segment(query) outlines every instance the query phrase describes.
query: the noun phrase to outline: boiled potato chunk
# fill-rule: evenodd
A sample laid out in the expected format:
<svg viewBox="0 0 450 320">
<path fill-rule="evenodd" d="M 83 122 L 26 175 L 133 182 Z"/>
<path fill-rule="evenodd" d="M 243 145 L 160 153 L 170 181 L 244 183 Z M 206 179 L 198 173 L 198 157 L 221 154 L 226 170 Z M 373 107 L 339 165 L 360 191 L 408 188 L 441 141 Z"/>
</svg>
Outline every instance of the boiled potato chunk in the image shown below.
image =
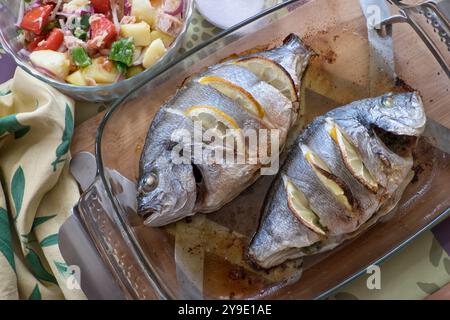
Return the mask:
<svg viewBox="0 0 450 320">
<path fill-rule="evenodd" d="M 53 74 L 60 79 L 65 79 L 69 73 L 70 67 L 70 61 L 68 57 L 63 53 L 51 50 L 38 50 L 40 51 L 35 51 L 30 54 L 30 61 L 36 66 L 44 69 L 49 71 Z"/>
<path fill-rule="evenodd" d="M 151 41 L 153 41 L 157 39 L 161 39 L 163 42 L 166 48 L 170 46 L 173 43 L 174 39 L 173 37 L 160 31 L 156 30 L 155 30 L 150 33 Z"/>
<path fill-rule="evenodd" d="M 131 16 L 135 16 L 138 20 L 139 21 L 144 21 L 150 25 L 153 28 L 155 25 L 157 13 L 157 9 L 153 7 L 152 6 L 150 0 L 132 0 L 131 3 Z"/>
<path fill-rule="evenodd" d="M 121 25 L 121 36 L 127 38 L 131 37 L 133 39 L 135 46 L 148 46 L 152 42 L 150 26 L 145 22 L 143 21 L 138 23 Z"/>
<path fill-rule="evenodd" d="M 100 57 L 92 60 L 92 64 L 87 67 L 82 69 L 82 73 L 85 78 L 88 82 L 92 79 L 97 83 L 108 84 L 116 82 L 116 81 L 119 76 L 119 72 L 113 63 L 104 57 Z"/>
<path fill-rule="evenodd" d="M 166 52 L 167 51 L 162 40 L 160 39 L 155 39 L 146 50 L 144 54 L 143 63 L 144 68 L 146 68 L 146 69 L 150 67 L 160 59 Z"/>
<path fill-rule="evenodd" d="M 82 86 L 86 86 L 87 84 L 86 80 L 80 70 L 74 72 L 68 76 L 67 76 L 65 80 L 69 83 L 75 85 Z"/>
</svg>

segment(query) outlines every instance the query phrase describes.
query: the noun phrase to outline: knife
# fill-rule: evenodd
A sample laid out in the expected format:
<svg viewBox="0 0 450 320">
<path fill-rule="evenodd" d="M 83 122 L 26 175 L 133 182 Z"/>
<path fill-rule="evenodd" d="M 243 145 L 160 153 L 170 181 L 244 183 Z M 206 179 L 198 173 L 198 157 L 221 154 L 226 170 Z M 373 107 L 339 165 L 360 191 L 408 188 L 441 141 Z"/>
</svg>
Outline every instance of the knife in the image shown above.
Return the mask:
<svg viewBox="0 0 450 320">
<path fill-rule="evenodd" d="M 381 94 L 394 87 L 395 79 L 394 59 L 392 33 L 392 24 L 386 24 L 382 25 L 381 22 L 387 19 L 391 16 L 389 6 L 385 0 L 360 0 L 361 10 L 366 18 L 367 24 L 369 47 L 369 96 L 376 96 Z"/>
</svg>

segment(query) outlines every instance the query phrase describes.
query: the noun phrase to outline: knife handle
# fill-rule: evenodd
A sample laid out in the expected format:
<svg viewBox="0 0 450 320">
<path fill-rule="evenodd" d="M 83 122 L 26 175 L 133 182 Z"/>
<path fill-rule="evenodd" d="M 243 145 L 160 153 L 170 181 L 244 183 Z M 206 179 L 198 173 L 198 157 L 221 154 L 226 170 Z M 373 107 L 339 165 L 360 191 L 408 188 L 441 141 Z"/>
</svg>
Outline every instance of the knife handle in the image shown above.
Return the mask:
<svg viewBox="0 0 450 320">
<path fill-rule="evenodd" d="M 392 4 L 396 5 L 399 9 L 399 13 L 381 22 L 381 25 L 388 25 L 401 22 L 408 23 L 414 30 L 426 45 L 450 79 L 450 9 L 450 0 L 439 1 L 435 0 L 426 1 L 417 5 L 410 5 L 400 0 L 387 0 Z"/>
</svg>

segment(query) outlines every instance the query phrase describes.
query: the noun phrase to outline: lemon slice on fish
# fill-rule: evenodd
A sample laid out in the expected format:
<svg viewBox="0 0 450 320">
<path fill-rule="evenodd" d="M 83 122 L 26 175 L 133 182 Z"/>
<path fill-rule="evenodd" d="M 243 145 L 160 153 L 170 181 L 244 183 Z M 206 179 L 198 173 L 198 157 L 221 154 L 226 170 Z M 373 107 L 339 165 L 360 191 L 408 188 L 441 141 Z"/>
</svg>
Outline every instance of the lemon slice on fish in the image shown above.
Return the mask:
<svg viewBox="0 0 450 320">
<path fill-rule="evenodd" d="M 228 150 L 240 155 L 245 154 L 245 140 L 239 126 L 235 120 L 223 111 L 215 107 L 207 105 L 201 105 L 199 106 L 193 106 L 189 108 L 184 112 L 186 116 L 190 117 L 193 122 L 200 121 L 203 129 L 205 130 L 212 130 L 225 142 Z M 231 131 L 227 129 L 235 129 Z M 237 145 L 234 145 L 236 141 Z"/>
<path fill-rule="evenodd" d="M 378 189 L 378 184 L 365 166 L 359 153 L 349 140 L 344 136 L 340 128 L 331 120 L 327 119 L 329 126 L 328 132 L 332 138 L 337 144 L 342 156 L 344 162 L 346 166 L 349 170 L 357 179 L 360 182 L 367 188 L 373 192 L 377 193 Z"/>
<path fill-rule="evenodd" d="M 347 196 L 346 192 L 340 184 L 337 177 L 332 174 L 331 171 L 325 162 L 316 154 L 305 145 L 302 145 L 301 148 L 306 159 L 311 165 L 314 171 L 318 177 L 325 187 L 329 189 L 335 196 L 340 203 L 350 212 L 352 212 L 353 208 L 349 201 L 349 197 Z"/>
<path fill-rule="evenodd" d="M 298 100 L 294 82 L 288 72 L 280 65 L 274 61 L 266 58 L 260 57 L 252 57 L 239 60 L 234 62 L 234 63 L 247 69 L 253 73 L 259 78 L 263 81 L 268 83 L 277 89 L 291 101 L 294 102 Z"/>
<path fill-rule="evenodd" d="M 202 121 L 202 126 L 205 130 L 212 129 L 216 129 L 220 131 L 225 135 L 227 129 L 239 129 L 239 126 L 234 119 L 224 112 L 217 108 L 212 106 L 204 105 L 199 106 L 195 106 L 188 108 L 185 112 L 186 115 L 192 119 L 192 121 Z"/>
<path fill-rule="evenodd" d="M 221 77 L 213 76 L 206 76 L 199 79 L 198 82 L 203 85 L 209 85 L 223 94 L 236 102 L 240 106 L 248 112 L 254 116 L 260 119 L 264 117 L 265 112 L 263 108 L 255 98 L 247 91 L 241 87 Z"/>
<path fill-rule="evenodd" d="M 294 214 L 301 222 L 303 224 L 310 229 L 315 232 L 322 235 L 326 235 L 326 232 L 322 226 L 319 221 L 319 217 L 310 209 L 308 201 L 303 193 L 290 179 L 283 175 L 283 180 L 287 195 L 287 199 L 288 205 L 290 209 Z"/>
</svg>

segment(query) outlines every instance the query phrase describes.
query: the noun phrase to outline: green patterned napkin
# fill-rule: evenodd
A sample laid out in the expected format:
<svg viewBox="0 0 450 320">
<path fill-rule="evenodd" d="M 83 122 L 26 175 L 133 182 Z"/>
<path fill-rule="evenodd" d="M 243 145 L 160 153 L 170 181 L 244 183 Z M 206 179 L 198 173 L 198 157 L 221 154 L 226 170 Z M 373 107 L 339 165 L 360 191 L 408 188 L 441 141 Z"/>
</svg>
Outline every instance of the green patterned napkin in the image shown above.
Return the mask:
<svg viewBox="0 0 450 320">
<path fill-rule="evenodd" d="M 61 256 L 58 245 L 58 230 L 69 215 L 73 206 L 79 198 L 78 188 L 68 169 L 70 157 L 69 148 L 74 128 L 73 113 L 73 101 L 49 86 L 29 75 L 21 69 L 17 68 L 14 78 L 0 86 L 0 278 L 0 299 L 39 299 L 84 298 L 83 292 L 73 285 L 73 276 Z"/>
</svg>

